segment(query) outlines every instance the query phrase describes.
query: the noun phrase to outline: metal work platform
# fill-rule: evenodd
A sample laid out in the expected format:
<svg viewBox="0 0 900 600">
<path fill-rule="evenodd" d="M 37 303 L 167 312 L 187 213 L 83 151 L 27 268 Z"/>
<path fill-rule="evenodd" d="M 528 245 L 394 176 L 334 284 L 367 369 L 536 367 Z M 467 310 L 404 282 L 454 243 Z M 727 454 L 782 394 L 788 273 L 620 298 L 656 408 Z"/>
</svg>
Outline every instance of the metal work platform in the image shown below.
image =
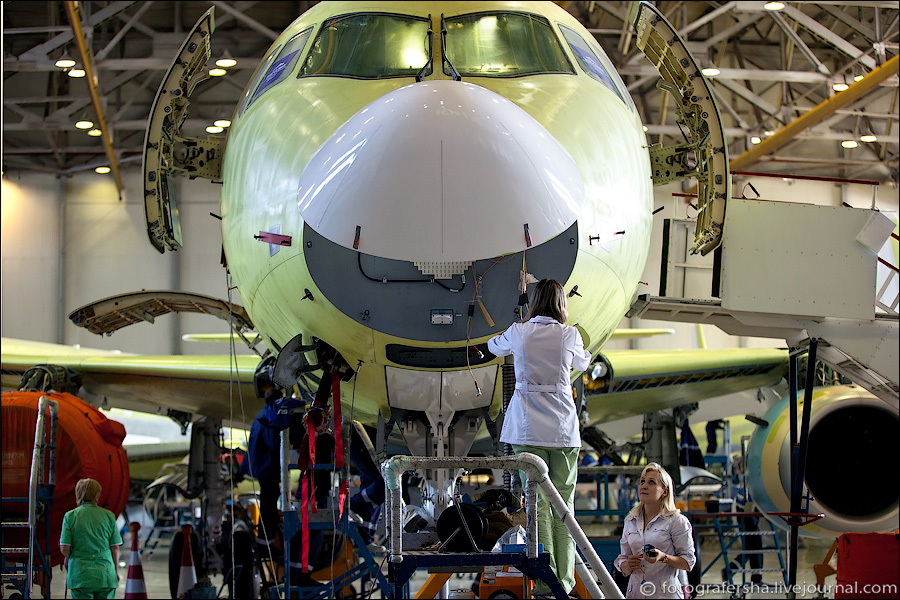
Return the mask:
<svg viewBox="0 0 900 600">
<path fill-rule="evenodd" d="M 712 267 L 711 299 L 696 299 L 677 295 L 686 293 L 683 283 L 695 276 L 684 251 L 673 234 L 663 249 L 660 296 L 640 295 L 626 316 L 646 319 L 711 324 L 732 335 L 785 339 L 790 348 L 805 348 L 813 337 L 819 341 L 819 359 L 897 409 L 900 404 L 900 369 L 898 339 L 900 316 L 895 286 L 897 268 L 878 256 L 879 250 L 893 234 L 894 223 L 875 210 L 732 198 L 729 202 L 723 237 Z M 890 270 L 887 279 L 878 287 L 877 265 Z"/>
</svg>

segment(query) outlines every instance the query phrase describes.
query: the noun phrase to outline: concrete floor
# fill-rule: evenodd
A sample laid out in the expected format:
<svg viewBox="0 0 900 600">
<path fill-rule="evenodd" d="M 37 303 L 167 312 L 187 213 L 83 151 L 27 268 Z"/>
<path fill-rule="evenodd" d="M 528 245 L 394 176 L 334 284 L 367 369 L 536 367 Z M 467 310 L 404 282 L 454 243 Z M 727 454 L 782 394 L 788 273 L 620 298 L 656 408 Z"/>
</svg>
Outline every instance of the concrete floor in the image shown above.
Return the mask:
<svg viewBox="0 0 900 600">
<path fill-rule="evenodd" d="M 830 545 L 830 540 L 803 539 L 798 559 L 798 584 L 804 587 L 798 589 L 797 598 L 810 598 L 817 597 L 815 590 L 815 577 L 812 566 L 823 559 Z M 168 550 L 162 547 L 151 556 L 141 559 L 149 598 L 169 598 L 168 575 Z M 720 585 L 718 589 L 706 589 L 702 598 L 731 598 L 733 593 L 722 586 L 721 572 L 724 565 L 720 557 L 703 578 L 703 584 Z M 701 541 L 701 552 L 705 566 L 719 551 L 718 538 L 710 537 Z M 64 598 L 65 574 L 58 566 L 54 571 L 50 598 Z M 450 590 L 469 588 L 474 576 L 469 574 L 460 574 L 451 578 L 449 585 Z M 413 596 L 429 575 L 423 571 L 416 574 L 411 583 L 411 591 Z M 115 598 L 124 598 L 127 567 L 120 567 L 121 580 Z M 786 597 L 786 592 L 782 589 L 765 594 L 757 591 L 745 597 Z M 590 536 L 609 528 L 604 524 L 595 524 L 584 527 Z M 766 573 L 763 580 L 770 585 L 782 582 L 779 573 Z M 776 555 L 765 555 L 764 568 L 775 568 L 779 566 Z M 212 579 L 218 591 L 222 584 L 222 576 L 217 576 Z M 121 561 L 127 563 L 131 551 L 124 550 Z M 35 588 L 34 597 L 40 597 L 40 588 Z M 126 535 L 125 548 L 130 546 L 130 538 Z M 833 575 L 825 582 L 834 584 Z M 833 593 L 826 592 L 825 597 L 833 597 Z M 377 590 L 372 597 L 381 597 Z M 222 594 L 227 596 L 227 588 Z"/>
</svg>

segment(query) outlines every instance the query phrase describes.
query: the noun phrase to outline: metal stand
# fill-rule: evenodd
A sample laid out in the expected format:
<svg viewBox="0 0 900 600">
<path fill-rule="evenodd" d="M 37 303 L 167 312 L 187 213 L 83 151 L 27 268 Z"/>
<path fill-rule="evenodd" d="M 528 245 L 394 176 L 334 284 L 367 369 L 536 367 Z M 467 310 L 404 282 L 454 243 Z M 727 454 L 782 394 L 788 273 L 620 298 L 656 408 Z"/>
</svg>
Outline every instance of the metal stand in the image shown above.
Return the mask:
<svg viewBox="0 0 900 600">
<path fill-rule="evenodd" d="M 12 582 L 25 598 L 30 598 L 34 579 L 35 551 L 40 565 L 39 569 L 42 574 L 42 585 L 49 598 L 49 590 L 52 573 L 49 556 L 42 551 L 37 535 L 37 520 L 46 520 L 53 501 L 56 481 L 56 449 L 58 410 L 58 403 L 46 396 L 41 396 L 38 402 L 38 410 L 28 498 L 2 498 L 3 502 L 27 502 L 29 511 L 27 522 L 3 521 L 0 525 L 0 558 L 1 586 L 8 582 Z M 27 529 L 28 547 L 22 548 L 5 547 L 5 533 L 6 528 L 18 528 Z M 19 568 L 17 560 L 11 567 L 7 565 L 8 557 L 16 555 L 27 556 L 27 562 Z M 50 408 L 50 444 L 45 443 L 45 411 Z M 41 481 L 44 474 L 45 456 L 49 448 L 49 465 L 46 483 Z M 46 548 L 50 549 L 50 527 L 46 526 Z"/>
<path fill-rule="evenodd" d="M 575 568 L 591 597 L 605 597 L 622 598 L 621 592 L 560 494 L 549 478 L 549 471 L 545 462 L 537 456 L 529 453 L 521 453 L 511 457 L 425 457 L 402 455 L 395 456 L 382 464 L 382 469 L 388 494 L 390 557 L 391 565 L 401 565 L 406 559 L 407 553 L 403 552 L 401 477 L 405 471 L 421 468 L 461 468 L 465 469 L 486 468 L 520 470 L 526 473 L 525 497 L 526 513 L 527 517 L 525 555 L 528 560 L 535 560 L 539 557 L 536 506 L 539 487 L 574 539 L 576 547 L 580 550 L 593 568 L 592 574 L 577 551 L 575 557 Z M 500 556 L 501 564 L 512 564 L 510 557 Z M 394 581 L 395 592 L 404 586 Z M 446 559 L 448 554 L 438 558 Z M 525 568 L 532 568 L 527 562 Z M 533 569 L 539 569 L 535 563 Z M 496 560 L 483 558 L 487 561 Z"/>
<path fill-rule="evenodd" d="M 801 505 L 804 484 L 813 388 L 815 377 L 816 354 L 818 342 L 817 338 L 809 338 L 806 382 L 799 438 L 797 428 L 798 401 L 797 397 L 798 377 L 798 355 L 802 352 L 793 350 L 790 354 L 789 369 L 790 393 L 791 492 L 791 508 L 790 513 L 796 515 L 801 512 Z M 798 544 L 799 527 L 805 523 L 801 517 L 790 517 L 785 520 L 790 525 L 788 567 L 788 589 L 793 590 L 797 577 Z M 788 598 L 796 598 L 795 592 L 789 591 Z"/>
<path fill-rule="evenodd" d="M 557 598 L 569 598 L 550 566 L 550 553 L 543 552 L 534 558 L 528 558 L 525 552 L 505 553 L 454 553 L 440 554 L 435 552 L 409 551 L 403 553 L 403 561 L 398 563 L 393 562 L 389 563 L 390 598 L 408 598 L 408 581 L 418 568 L 427 568 L 431 573 L 448 572 L 456 573 L 469 572 L 480 572 L 487 566 L 514 566 L 533 579 L 540 579 L 546 583 Z"/>
<path fill-rule="evenodd" d="M 348 520 L 348 507 L 338 522 L 335 530 L 346 536 L 356 549 L 362 561 L 345 572 L 337 576 L 329 583 L 316 587 L 299 587 L 291 584 L 290 568 L 291 539 L 301 529 L 300 519 L 296 510 L 284 511 L 284 556 L 285 574 L 284 583 L 273 587 L 272 597 L 292 598 L 294 593 L 298 593 L 300 598 L 328 598 L 337 597 L 340 590 L 367 576 L 371 576 L 386 597 L 389 593 L 389 582 L 381 572 L 380 565 L 374 558 L 358 531 L 357 525 Z M 334 524 L 330 521 L 315 521 L 308 524 L 311 530 L 332 529 Z M 329 514 L 327 510 L 323 509 L 320 514 Z"/>
<path fill-rule="evenodd" d="M 283 557 L 284 575 L 283 582 L 270 588 L 270 593 L 273 598 L 290 598 L 294 593 L 298 593 L 300 598 L 330 598 L 336 596 L 338 591 L 367 576 L 371 576 L 382 590 L 383 595 L 387 595 L 389 588 L 388 581 L 381 572 L 381 567 L 374 558 L 358 531 L 357 525 L 349 521 L 349 501 L 343 513 L 336 523 L 331 519 L 324 520 L 320 517 L 334 514 L 334 509 L 322 509 L 318 514 L 320 518 L 309 523 L 309 528 L 313 530 L 334 529 L 347 537 L 354 545 L 362 561 L 335 578 L 330 583 L 316 587 L 300 587 L 293 585 L 291 575 L 291 540 L 301 528 L 300 517 L 290 498 L 290 470 L 296 468 L 296 464 L 290 462 L 290 448 L 287 430 L 281 433 L 281 452 L 280 456 L 282 477 L 281 493 L 284 519 L 284 553 Z M 315 469 L 333 470 L 333 464 L 316 464 Z M 316 502 L 313 497 L 310 502 Z"/>
</svg>

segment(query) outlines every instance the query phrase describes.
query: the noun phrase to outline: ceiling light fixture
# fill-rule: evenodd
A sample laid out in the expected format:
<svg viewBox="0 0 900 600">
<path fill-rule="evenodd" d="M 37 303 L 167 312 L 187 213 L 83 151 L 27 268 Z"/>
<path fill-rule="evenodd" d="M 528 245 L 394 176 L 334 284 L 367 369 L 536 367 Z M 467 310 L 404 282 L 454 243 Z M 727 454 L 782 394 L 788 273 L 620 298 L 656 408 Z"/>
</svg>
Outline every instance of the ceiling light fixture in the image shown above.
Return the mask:
<svg viewBox="0 0 900 600">
<path fill-rule="evenodd" d="M 76 61 L 70 58 L 65 54 L 55 61 L 55 66 L 63 69 L 67 69 L 76 66 Z"/>
<path fill-rule="evenodd" d="M 85 77 L 86 73 L 83 69 L 70 69 L 67 73 L 68 76 L 74 78 L 78 78 Z"/>
<path fill-rule="evenodd" d="M 93 137 L 98 137 L 102 135 L 102 131 L 99 129 L 92 129 L 86 133 L 90 136 Z"/>
<path fill-rule="evenodd" d="M 779 11 L 784 9 L 785 5 L 781 2 L 777 2 L 773 1 L 774 2 L 767 2 L 764 6 L 765 9 L 771 11 Z"/>
<path fill-rule="evenodd" d="M 848 149 L 852 149 L 857 147 L 858 143 L 854 140 L 845 140 L 841 142 L 841 146 Z"/>
<path fill-rule="evenodd" d="M 110 172 L 111 168 L 108 166 L 99 166 L 94 169 L 96 173 L 101 174 L 106 174 Z"/>
<path fill-rule="evenodd" d="M 842 82 L 835 82 L 832 86 L 833 90 L 839 92 L 847 90 L 849 87 L 848 83 Z"/>
<path fill-rule="evenodd" d="M 751 143 L 755 145 L 760 144 L 761 142 L 761 138 L 757 136 L 752 136 L 750 139 Z"/>
<path fill-rule="evenodd" d="M 215 77 L 224 76 L 227 72 L 225 69 L 219 68 L 209 69 L 209 75 Z"/>
<path fill-rule="evenodd" d="M 207 133 L 215 134 L 223 132 L 223 127 L 217 126 L 209 126 L 205 129 Z"/>
<path fill-rule="evenodd" d="M 860 74 L 853 77 L 855 83 L 862 80 L 865 76 L 864 74 Z"/>
<path fill-rule="evenodd" d="M 877 137 L 873 134 L 865 134 L 860 136 L 860 141 L 868 143 L 876 142 L 877 141 Z"/>
<path fill-rule="evenodd" d="M 236 66 L 237 62 L 230 54 L 226 49 L 221 58 L 215 61 L 216 66 L 223 68 L 230 68 Z"/>
<path fill-rule="evenodd" d="M 709 77 L 713 77 L 717 76 L 722 72 L 714 66 L 713 66 L 702 69 L 701 71 L 703 75 Z"/>
<path fill-rule="evenodd" d="M 90 129 L 94 127 L 94 122 L 87 120 L 81 120 L 75 123 L 75 127 L 78 129 L 85 130 Z"/>
<path fill-rule="evenodd" d="M 222 128 L 226 128 L 230 126 L 231 125 L 231 121 L 226 119 L 220 119 L 215 121 L 214 122 L 214 126 Z"/>
</svg>

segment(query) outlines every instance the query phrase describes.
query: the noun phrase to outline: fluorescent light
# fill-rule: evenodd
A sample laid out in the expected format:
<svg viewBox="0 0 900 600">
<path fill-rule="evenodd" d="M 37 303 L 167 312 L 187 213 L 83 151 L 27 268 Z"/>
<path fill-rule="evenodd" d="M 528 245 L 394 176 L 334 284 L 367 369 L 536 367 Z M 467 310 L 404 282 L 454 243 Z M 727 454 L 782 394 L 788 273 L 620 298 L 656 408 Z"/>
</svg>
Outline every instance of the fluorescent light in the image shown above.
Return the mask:
<svg viewBox="0 0 900 600">
<path fill-rule="evenodd" d="M 207 133 L 215 134 L 223 132 L 223 127 L 217 126 L 209 126 L 205 128 Z"/>
<path fill-rule="evenodd" d="M 66 69 L 76 66 L 76 61 L 70 58 L 62 57 L 56 61 L 55 66 Z"/>
<path fill-rule="evenodd" d="M 209 69 L 209 75 L 215 77 L 224 76 L 227 72 L 225 69 L 219 68 Z"/>
<path fill-rule="evenodd" d="M 841 142 L 842 147 L 849 149 L 855 148 L 859 145 L 858 144 L 855 140 L 845 140 Z"/>
<path fill-rule="evenodd" d="M 82 120 L 75 123 L 75 128 L 84 130 L 94 128 L 94 122 L 87 120 Z"/>
<path fill-rule="evenodd" d="M 214 121 L 214 126 L 222 128 L 226 128 L 230 126 L 231 125 L 231 121 L 226 119 L 222 119 Z"/>
<path fill-rule="evenodd" d="M 215 62 L 216 66 L 223 68 L 227 68 L 234 67 L 238 61 L 232 58 L 220 58 Z"/>
<path fill-rule="evenodd" d="M 92 129 L 86 133 L 86 134 L 92 137 L 97 137 L 102 135 L 102 133 L 100 129 Z"/>
<path fill-rule="evenodd" d="M 877 137 L 875 135 L 871 134 L 865 134 L 859 137 L 860 141 L 868 143 L 875 142 L 877 141 Z"/>
<path fill-rule="evenodd" d="M 720 70 L 715 67 L 709 67 L 701 70 L 701 72 L 704 76 L 711 77 L 716 76 L 720 74 Z"/>
<path fill-rule="evenodd" d="M 110 167 L 106 166 L 100 166 L 95 168 L 95 172 L 99 174 L 106 174 L 110 172 L 111 171 Z"/>
<path fill-rule="evenodd" d="M 83 69 L 72 69 L 66 72 L 69 77 L 78 78 L 85 77 L 86 73 Z"/>
<path fill-rule="evenodd" d="M 776 11 L 783 10 L 785 5 L 781 2 L 767 2 L 764 6 L 765 10 Z"/>
<path fill-rule="evenodd" d="M 761 138 L 760 138 L 757 136 L 753 136 L 750 140 L 752 144 L 756 145 L 760 143 L 761 143 Z"/>
<path fill-rule="evenodd" d="M 833 90 L 836 91 L 841 92 L 839 91 L 844 91 L 849 88 L 849 84 L 842 82 L 837 82 L 832 85 Z"/>
</svg>

